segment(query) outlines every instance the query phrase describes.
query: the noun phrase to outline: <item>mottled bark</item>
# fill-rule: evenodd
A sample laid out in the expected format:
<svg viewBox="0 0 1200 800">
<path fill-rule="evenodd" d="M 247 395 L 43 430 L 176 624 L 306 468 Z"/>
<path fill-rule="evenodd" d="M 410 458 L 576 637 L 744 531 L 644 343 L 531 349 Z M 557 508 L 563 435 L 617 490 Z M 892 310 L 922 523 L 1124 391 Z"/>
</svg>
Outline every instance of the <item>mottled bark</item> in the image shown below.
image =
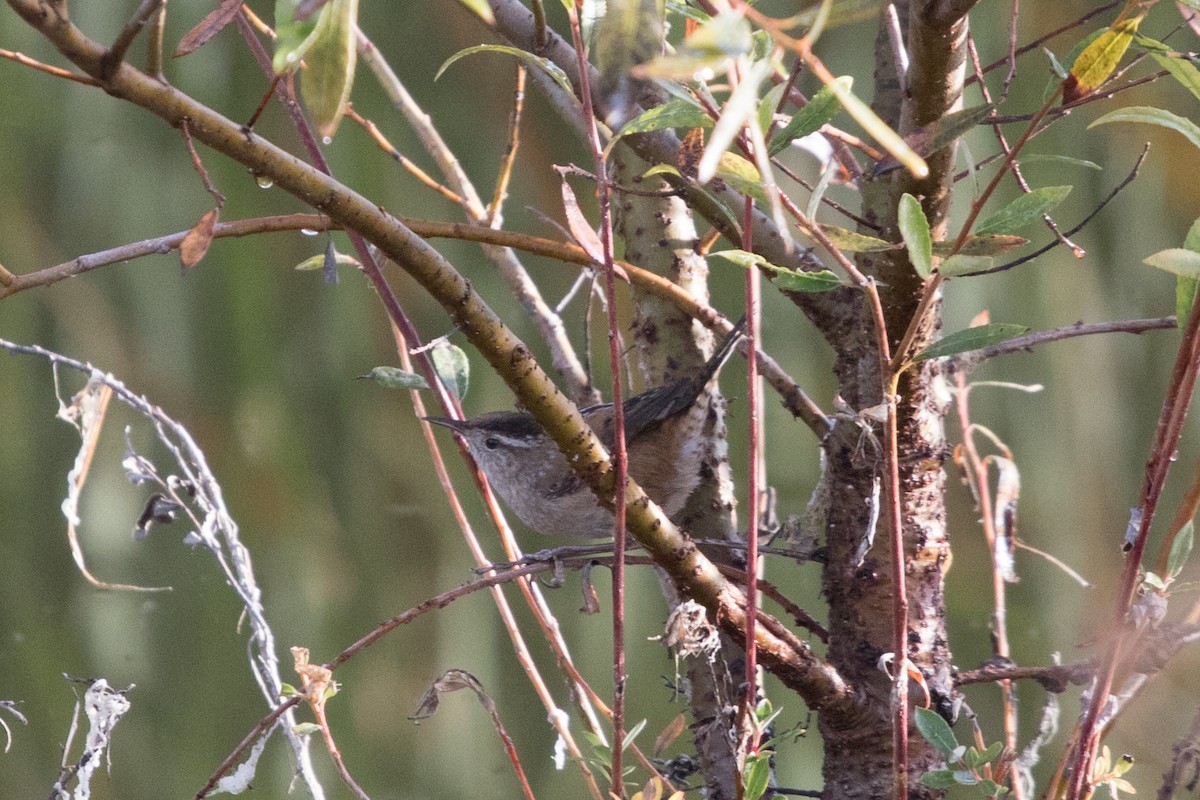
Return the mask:
<svg viewBox="0 0 1200 800">
<path fill-rule="evenodd" d="M 720 648 L 711 664 L 704 656 L 685 659 L 686 694 L 692 718 L 691 732 L 709 800 L 732 800 L 737 797 L 738 782 L 737 723 L 738 701 L 744 696 L 745 652 L 740 644 L 723 635 Z M 669 278 L 702 301 L 708 301 L 708 263 L 696 250 L 698 237 L 691 211 L 679 197 L 652 197 L 618 192 L 615 199 L 617 231 L 625 244 L 625 260 Z M 641 372 L 647 386 L 662 385 L 701 368 L 713 346 L 713 334 L 674 305 L 634 289 L 635 315 L 633 329 Z M 723 399 L 714 385 L 706 450 L 703 461 L 703 480 L 677 521 L 695 537 L 728 540 L 737 538 L 734 484 L 728 461 Z M 660 179 L 645 181 L 640 177 L 650 166 L 624 147 L 616 149 L 614 161 L 616 184 L 646 192 L 666 188 Z M 674 608 L 684 599 L 669 579 L 661 582 L 669 603 Z M 732 563 L 730 551 L 708 553 L 714 560 Z"/>
<path fill-rule="evenodd" d="M 891 681 L 878 667 L 879 657 L 893 650 L 891 547 L 887 506 L 881 496 L 874 543 L 861 558 L 881 475 L 882 460 L 876 439 L 882 432 L 866 433 L 860 425 L 845 419 L 826 443 L 830 500 L 827 524 L 829 557 L 822 586 L 830 605 L 830 661 L 861 694 L 863 718 L 847 726 L 845 720 L 820 719 L 826 742 L 825 797 L 876 798 L 891 795 L 892 732 Z M 945 522 L 943 461 L 946 451 L 943 422 L 950 398 L 938 364 L 928 362 L 903 374 L 898 385 L 898 443 L 903 537 L 909 610 L 907 656 L 925 676 L 937 711 L 948 715 L 951 701 L 950 653 L 946 636 L 943 579 L 950 558 Z M 910 133 L 958 107 L 961 101 L 966 21 L 943 25 L 929 14 L 924 3 L 896 3 L 902 20 L 907 18 L 908 73 L 902 82 L 881 28 L 877 51 L 875 111 L 903 133 Z M 930 176 L 920 180 L 899 169 L 869 180 L 863 188 L 864 214 L 886 240 L 900 241 L 895 212 L 901 195 L 907 192 L 921 200 L 935 240 L 945 238 L 954 147 L 929 157 Z M 855 411 L 883 402 L 876 334 L 864 304 L 847 308 L 854 321 L 838 345 L 836 369 L 841 395 Z M 878 278 L 890 345 L 894 348 L 913 319 L 924 284 L 902 252 L 865 255 L 857 264 L 864 273 Z M 920 784 L 920 775 L 937 765 L 937 754 L 914 731 L 909 752 L 910 797 L 940 795 Z M 936 337 L 940 327 L 940 300 L 936 301 L 915 342 L 918 349 Z M 909 700 L 922 698 L 914 690 Z"/>
</svg>

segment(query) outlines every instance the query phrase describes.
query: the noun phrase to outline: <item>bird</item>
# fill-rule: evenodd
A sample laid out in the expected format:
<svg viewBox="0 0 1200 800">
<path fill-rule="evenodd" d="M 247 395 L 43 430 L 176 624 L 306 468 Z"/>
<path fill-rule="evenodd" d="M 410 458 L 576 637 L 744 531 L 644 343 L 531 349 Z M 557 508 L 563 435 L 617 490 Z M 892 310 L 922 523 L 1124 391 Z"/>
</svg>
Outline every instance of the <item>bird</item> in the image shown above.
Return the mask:
<svg viewBox="0 0 1200 800">
<path fill-rule="evenodd" d="M 554 441 L 530 413 L 516 411 L 492 411 L 467 420 L 430 416 L 424 420 L 451 429 L 462 437 L 476 464 L 482 469 L 492 487 L 525 525 L 542 535 L 581 539 L 611 538 L 615 527 L 612 513 L 600 505 L 588 485 L 575 473 Z M 733 351 L 744 330 L 745 318 L 737 323 L 699 373 L 638 394 L 623 402 L 628 470 L 631 477 L 670 518 L 681 511 L 700 482 L 706 442 L 704 435 L 711 408 L 705 392 Z M 611 453 L 614 442 L 614 407 L 610 402 L 580 409 L 584 419 Z"/>
</svg>

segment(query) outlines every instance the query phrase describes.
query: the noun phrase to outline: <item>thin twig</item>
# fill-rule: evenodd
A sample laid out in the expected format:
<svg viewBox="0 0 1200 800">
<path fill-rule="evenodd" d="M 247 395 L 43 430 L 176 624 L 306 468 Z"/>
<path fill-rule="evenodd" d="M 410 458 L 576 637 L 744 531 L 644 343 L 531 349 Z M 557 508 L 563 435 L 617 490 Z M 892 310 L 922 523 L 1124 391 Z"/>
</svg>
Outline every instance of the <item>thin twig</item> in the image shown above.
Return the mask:
<svg viewBox="0 0 1200 800">
<path fill-rule="evenodd" d="M 628 468 L 624 416 L 613 231 L 607 161 L 604 154 L 591 97 L 589 65 L 583 41 L 580 16 L 583 10 L 583 0 L 575 0 L 568 13 L 580 78 L 580 100 L 596 175 L 596 190 L 599 206 L 601 244 L 604 262 L 604 295 L 606 302 L 609 339 L 609 355 L 612 385 L 612 450 L 610 454 L 614 476 L 615 557 L 612 572 L 613 675 L 614 683 L 612 710 L 613 740 L 611 751 L 611 794 L 624 798 L 623 744 L 625 736 L 625 587 L 626 495 Z"/>
<path fill-rule="evenodd" d="M 993 508 L 993 498 L 987 462 L 981 458 L 975 444 L 969 412 L 970 387 L 967 383 L 965 370 L 956 373 L 957 389 L 956 403 L 962 435 L 966 480 L 974 480 L 974 493 L 977 499 L 982 527 L 992 566 L 993 611 L 991 628 L 994 656 L 1006 662 L 1012 657 L 1007 628 L 1007 570 L 1001 567 L 997 550 L 997 533 Z M 999 680 L 1003 710 L 1005 746 L 1015 751 L 1017 744 L 1017 714 L 1015 688 L 1011 679 L 1005 678 Z M 1024 792 L 1018 781 L 1013 781 L 1011 789 L 1018 800 L 1024 798 Z M 1011 550 L 1005 545 L 1005 556 L 1011 559 Z"/>
<path fill-rule="evenodd" d="M 489 227 L 498 227 L 520 145 L 520 127 L 524 109 L 527 72 L 525 65 L 517 62 L 513 94 L 513 103 L 509 118 L 509 135 L 494 189 L 492 199 L 488 206 L 485 222 Z"/>
<path fill-rule="evenodd" d="M 141 4 L 132 17 L 125 25 L 115 41 L 109 48 L 105 56 L 105 76 L 110 75 L 124 59 L 126 53 L 139 32 L 144 28 L 157 13 L 164 0 L 142 0 Z"/>
<path fill-rule="evenodd" d="M 206 190 L 214 199 L 218 210 L 225 204 L 225 197 L 214 185 L 194 145 L 189 128 L 189 124 L 185 117 L 179 128 L 194 168 L 200 177 Z"/>
<path fill-rule="evenodd" d="M 1081 230 L 1098 214 L 1125 188 L 1137 178 L 1143 163 L 1148 154 L 1151 143 L 1147 142 L 1131 170 L 1121 182 L 1088 214 L 1076 225 L 1066 232 L 1065 236 L 1071 236 Z M 1058 242 L 1053 241 L 1031 253 L 1001 265 L 985 270 L 969 273 L 965 273 L 959 277 L 970 277 L 1002 272 L 1033 260 L 1057 246 Z"/>
<path fill-rule="evenodd" d="M 68 80 L 90 86 L 101 86 L 100 82 L 89 76 L 76 74 L 61 68 L 46 64 L 16 51 L 0 48 L 0 58 L 5 58 L 55 77 Z"/>
<path fill-rule="evenodd" d="M 977 350 L 955 356 L 955 360 L 964 365 L 968 364 L 973 365 L 992 357 L 1025 351 L 1031 351 L 1033 347 L 1047 343 L 1080 336 L 1109 333 L 1126 333 L 1139 334 L 1152 330 L 1169 329 L 1177 327 L 1176 317 L 1172 316 L 1167 317 L 1125 320 L 1094 323 L 1085 323 L 1080 321 L 1068 326 L 1026 334 Z"/>
<path fill-rule="evenodd" d="M 81 256 L 64 263 L 26 274 L 0 274 L 0 300 L 28 289 L 44 286 L 102 267 L 122 263 L 145 256 L 166 254 L 178 249 L 188 230 Z M 463 223 L 448 223 L 406 218 L 403 223 L 420 236 L 482 242 L 524 250 L 573 264 L 592 266 L 591 258 L 578 245 Z M 616 262 L 638 287 L 670 303 L 719 334 L 730 332 L 733 325 L 718 312 L 669 280 L 627 262 Z M 770 355 L 760 350 L 757 354 L 762 375 L 781 397 L 784 407 L 813 431 L 822 441 L 832 428 L 831 420 Z M 259 233 L 341 229 L 326 216 L 315 214 L 297 214 L 256 218 L 216 223 L 213 239 L 247 236 Z M 743 339 L 738 348 L 744 356 L 749 352 Z"/>
<path fill-rule="evenodd" d="M 499 210 L 490 210 L 483 202 L 462 166 L 434 126 L 430 117 L 410 94 L 395 72 L 370 40 L 359 31 L 359 54 L 396 108 L 402 113 L 427 152 L 437 164 L 450 188 L 461 198 L 460 206 L 470 220 L 498 228 L 503 220 Z M 483 251 L 497 265 L 512 291 L 534 322 L 540 335 L 550 351 L 551 364 L 567 384 L 569 395 L 580 404 L 596 404 L 600 398 L 569 338 L 562 321 L 543 297 L 540 289 L 514 254 L 507 250 L 488 247 Z"/>
<path fill-rule="evenodd" d="M 456 205 L 464 205 L 465 199 L 448 187 L 440 183 L 394 147 L 374 122 L 361 116 L 352 109 L 347 109 L 346 116 L 364 128 L 368 134 L 382 150 L 422 183 Z"/>
</svg>

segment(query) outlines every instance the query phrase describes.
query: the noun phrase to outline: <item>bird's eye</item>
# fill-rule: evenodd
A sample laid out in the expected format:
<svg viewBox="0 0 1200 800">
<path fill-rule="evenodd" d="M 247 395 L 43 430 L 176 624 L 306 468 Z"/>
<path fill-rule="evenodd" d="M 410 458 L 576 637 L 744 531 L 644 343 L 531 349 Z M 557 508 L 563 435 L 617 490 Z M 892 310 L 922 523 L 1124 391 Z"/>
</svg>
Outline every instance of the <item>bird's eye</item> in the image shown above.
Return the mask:
<svg viewBox="0 0 1200 800">
<path fill-rule="evenodd" d="M 488 437 L 484 442 L 485 447 L 489 450 L 493 450 L 497 449 L 500 445 L 500 440 L 496 437 Z"/>
</svg>

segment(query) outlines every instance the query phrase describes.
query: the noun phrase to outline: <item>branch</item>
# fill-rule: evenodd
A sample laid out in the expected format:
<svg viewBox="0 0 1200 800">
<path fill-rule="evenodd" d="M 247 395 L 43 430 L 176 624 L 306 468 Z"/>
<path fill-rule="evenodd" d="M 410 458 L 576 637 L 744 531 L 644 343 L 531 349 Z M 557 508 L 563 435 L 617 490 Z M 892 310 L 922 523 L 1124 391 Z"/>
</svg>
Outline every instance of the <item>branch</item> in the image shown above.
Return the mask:
<svg viewBox="0 0 1200 800">
<path fill-rule="evenodd" d="M 6 0 L 12 8 L 83 72 L 103 80 L 105 92 L 148 110 L 176 128 L 186 119 L 193 137 L 254 171 L 275 181 L 275 185 L 371 242 L 396 263 L 444 307 L 449 316 L 546 431 L 605 507 L 611 508 L 615 490 L 612 466 L 600 441 L 578 412 L 536 363 L 526 346 L 508 329 L 462 275 L 444 257 L 399 220 L 362 195 L 190 97 L 123 62 L 108 75 L 104 75 L 105 48 L 88 38 L 63 15 L 45 14 L 45 4 L 36 0 Z M 627 527 L 677 584 L 703 605 L 726 633 L 740 637 L 745 629 L 745 598 L 631 480 L 627 488 Z M 763 664 L 814 708 L 849 719 L 858 709 L 853 691 L 835 669 L 817 659 L 807 645 L 764 624 L 758 631 L 758 645 Z"/>
<path fill-rule="evenodd" d="M 162 255 L 178 249 L 188 230 L 76 257 L 70 261 L 25 274 L 0 273 L 0 300 L 28 289 L 51 285 L 60 281 L 98 268 L 152 255 Z M 418 236 L 479 242 L 516 249 L 583 266 L 593 266 L 590 256 L 578 245 L 466 223 L 452 223 L 406 218 L 401 219 Z M 632 282 L 644 291 L 669 303 L 719 334 L 726 334 L 732 330 L 732 324 L 716 310 L 666 278 L 624 261 L 617 261 Z M 822 440 L 832 430 L 832 423 L 822 410 L 770 355 L 759 349 L 757 359 L 762 375 L 781 397 L 783 407 L 802 421 Z M 324 215 L 310 213 L 255 218 L 219 223 L 214 227 L 213 238 L 239 237 L 262 233 L 338 229 L 343 227 Z M 737 347 L 744 356 L 749 352 L 744 340 Z"/>
<path fill-rule="evenodd" d="M 1139 334 L 1152 330 L 1176 328 L 1177 324 L 1175 316 L 1092 323 L 1077 322 L 1071 325 L 1049 330 L 1035 332 L 1003 341 L 994 345 L 957 356 L 956 361 L 959 366 L 973 366 L 989 358 L 1022 351 L 1031 351 L 1034 346 L 1075 337 L 1106 333 L 1126 333 Z"/>
<path fill-rule="evenodd" d="M 1091 679 L 1095 671 L 1095 662 L 1085 661 L 1071 664 L 1033 667 L 1021 667 L 1011 663 L 986 663 L 977 669 L 961 671 L 955 674 L 954 686 L 959 687 L 973 684 L 1017 680 L 1034 680 L 1051 693 L 1059 694 L 1065 691 L 1070 684 L 1081 684 Z"/>
</svg>

